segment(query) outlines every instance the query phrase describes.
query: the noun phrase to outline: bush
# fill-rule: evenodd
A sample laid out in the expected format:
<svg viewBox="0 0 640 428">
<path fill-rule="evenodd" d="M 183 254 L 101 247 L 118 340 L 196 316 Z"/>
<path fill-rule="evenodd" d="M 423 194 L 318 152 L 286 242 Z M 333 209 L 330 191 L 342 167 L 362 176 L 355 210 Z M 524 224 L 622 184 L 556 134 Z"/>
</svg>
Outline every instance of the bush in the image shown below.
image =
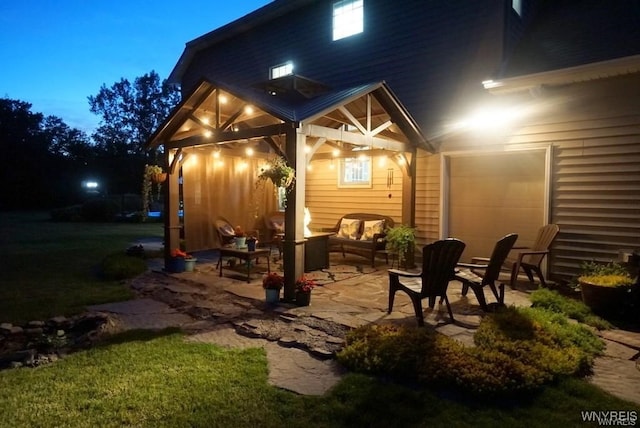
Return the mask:
<svg viewBox="0 0 640 428">
<path fill-rule="evenodd" d="M 143 273 L 147 270 L 147 266 L 145 262 L 142 258 L 135 256 L 130 256 L 125 254 L 117 253 L 108 256 L 103 259 L 101 265 L 101 272 L 104 278 L 108 279 L 117 280 L 125 279 L 134 277 Z"/>
<path fill-rule="evenodd" d="M 405 327 L 386 325 L 367 325 L 350 332 L 347 337 L 347 346 L 336 355 L 339 361 L 352 370 L 378 375 L 383 374 L 430 385 L 457 386 L 460 391 L 490 396 L 538 389 L 543 385 L 564 376 L 581 375 L 588 373 L 593 363 L 594 356 L 602 352 L 604 345 L 587 327 L 569 323 L 565 317 L 545 310 L 506 308 L 484 318 L 475 336 L 476 347 L 465 347 L 453 339 L 435 332 L 429 328 Z"/>
<path fill-rule="evenodd" d="M 557 292 L 549 289 L 542 288 L 531 293 L 530 298 L 532 302 L 532 307 L 537 308 L 542 308 L 557 313 L 562 314 L 568 317 L 591 326 L 600 330 L 608 329 L 612 328 L 611 323 L 593 314 L 590 308 L 580 301 L 564 297 Z"/>
<path fill-rule="evenodd" d="M 114 221 L 118 212 L 118 207 L 116 203 L 107 199 L 93 199 L 84 203 L 82 207 L 82 216 L 83 220 L 93 222 L 110 222 Z"/>
</svg>

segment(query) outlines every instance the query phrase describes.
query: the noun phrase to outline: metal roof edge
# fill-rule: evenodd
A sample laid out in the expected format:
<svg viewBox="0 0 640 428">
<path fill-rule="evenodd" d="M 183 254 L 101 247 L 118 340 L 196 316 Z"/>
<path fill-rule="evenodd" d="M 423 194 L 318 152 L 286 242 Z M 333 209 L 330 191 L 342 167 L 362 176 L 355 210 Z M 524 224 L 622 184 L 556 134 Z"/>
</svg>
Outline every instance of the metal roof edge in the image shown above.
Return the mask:
<svg viewBox="0 0 640 428">
<path fill-rule="evenodd" d="M 562 85 L 606 78 L 640 72 L 640 54 L 631 56 L 560 69 L 512 77 L 496 80 L 489 80 L 482 82 L 485 89 L 494 94 L 498 94 L 525 91 L 529 91 L 542 85 Z"/>
</svg>

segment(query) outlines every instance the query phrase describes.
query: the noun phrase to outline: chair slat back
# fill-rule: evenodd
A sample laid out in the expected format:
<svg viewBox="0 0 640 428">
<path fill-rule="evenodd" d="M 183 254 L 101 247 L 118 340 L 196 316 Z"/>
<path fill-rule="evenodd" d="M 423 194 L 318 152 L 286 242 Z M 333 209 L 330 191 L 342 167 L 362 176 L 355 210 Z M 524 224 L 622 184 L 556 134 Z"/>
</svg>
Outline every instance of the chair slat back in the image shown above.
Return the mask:
<svg viewBox="0 0 640 428">
<path fill-rule="evenodd" d="M 548 250 L 559 231 L 559 226 L 556 224 L 549 224 L 540 228 L 535 241 L 531 248 L 535 251 L 544 251 Z M 544 253 L 539 255 L 528 255 L 524 258 L 527 263 L 535 265 L 539 265 L 544 257 Z"/>
<path fill-rule="evenodd" d="M 498 278 L 503 264 L 516 241 L 519 235 L 513 233 L 504 236 L 496 243 L 484 274 L 482 284 L 493 284 Z"/>
<path fill-rule="evenodd" d="M 443 239 L 423 247 L 422 282 L 422 296 L 440 296 L 445 293 L 449 282 L 454 276 L 455 268 L 462 254 L 465 247 L 465 243 L 455 238 Z"/>
</svg>

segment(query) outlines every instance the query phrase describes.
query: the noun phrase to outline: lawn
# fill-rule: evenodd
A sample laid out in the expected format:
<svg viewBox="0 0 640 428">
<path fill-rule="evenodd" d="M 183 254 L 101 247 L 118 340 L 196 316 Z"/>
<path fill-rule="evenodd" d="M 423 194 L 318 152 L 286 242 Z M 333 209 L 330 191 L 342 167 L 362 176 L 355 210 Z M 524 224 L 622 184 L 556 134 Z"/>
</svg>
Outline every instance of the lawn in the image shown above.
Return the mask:
<svg viewBox="0 0 640 428">
<path fill-rule="evenodd" d="M 58 315 L 71 315 L 82 311 L 86 305 L 131 299 L 132 294 L 121 282 L 101 280 L 96 274 L 96 269 L 103 257 L 116 251 L 125 251 L 129 243 L 141 237 L 162 236 L 163 231 L 161 223 L 130 224 L 126 223 L 69 223 L 51 222 L 47 213 L 0 213 L 0 269 L 2 276 L 0 291 L 0 322 L 22 322 L 38 319 L 45 319 Z"/>
<path fill-rule="evenodd" d="M 396 383 L 389 380 L 350 374 L 331 391 L 322 397 L 299 396 L 267 385 L 267 357 L 262 349 L 234 350 L 207 344 L 186 342 L 181 332 L 170 330 L 159 333 L 137 331 L 124 333 L 93 349 L 72 354 L 53 364 L 32 369 L 24 368 L 0 371 L 0 426 L 25 427 L 105 427 L 109 426 L 172 427 L 264 427 L 279 426 L 323 427 L 504 426 L 509 427 L 590 426 L 582 422 L 581 412 L 623 410 L 640 412 L 640 408 L 611 396 L 582 380 L 568 379 L 525 398 L 505 398 L 487 401 L 465 398 L 453 392 Z M 0 321 L 16 322 L 78 312 L 87 304 L 127 298 L 131 295 L 122 283 L 101 280 L 95 276 L 94 268 L 103 256 L 126 248 L 127 244 L 140 237 L 162 235 L 159 224 L 83 224 L 49 223 L 43 214 L 15 215 L 2 214 L 0 247 L 5 251 L 1 266 L 3 278 L 0 288 Z"/>
</svg>

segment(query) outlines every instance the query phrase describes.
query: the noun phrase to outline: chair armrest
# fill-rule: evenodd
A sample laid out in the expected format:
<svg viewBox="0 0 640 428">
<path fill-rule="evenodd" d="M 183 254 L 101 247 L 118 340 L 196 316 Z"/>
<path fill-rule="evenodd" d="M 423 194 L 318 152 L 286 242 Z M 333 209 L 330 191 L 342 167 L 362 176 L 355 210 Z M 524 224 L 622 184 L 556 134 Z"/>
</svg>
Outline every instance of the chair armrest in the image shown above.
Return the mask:
<svg viewBox="0 0 640 428">
<path fill-rule="evenodd" d="M 319 229 L 321 230 L 319 231 L 324 232 L 332 232 L 336 233 L 337 232 L 335 228 L 331 227 L 324 227 Z"/>
<path fill-rule="evenodd" d="M 460 267 L 461 267 L 473 269 L 484 269 L 488 268 L 488 264 L 484 264 L 464 263 L 459 263 L 455 266 Z"/>
<path fill-rule="evenodd" d="M 483 264 L 487 264 L 488 265 L 489 260 L 490 262 L 490 258 L 486 257 L 473 257 L 472 259 L 472 263 L 475 264 L 479 263 L 484 262 Z"/>
<path fill-rule="evenodd" d="M 400 270 L 392 269 L 388 269 L 388 273 L 391 275 L 406 277 L 418 277 L 422 276 L 420 272 L 409 272 Z"/>
</svg>

